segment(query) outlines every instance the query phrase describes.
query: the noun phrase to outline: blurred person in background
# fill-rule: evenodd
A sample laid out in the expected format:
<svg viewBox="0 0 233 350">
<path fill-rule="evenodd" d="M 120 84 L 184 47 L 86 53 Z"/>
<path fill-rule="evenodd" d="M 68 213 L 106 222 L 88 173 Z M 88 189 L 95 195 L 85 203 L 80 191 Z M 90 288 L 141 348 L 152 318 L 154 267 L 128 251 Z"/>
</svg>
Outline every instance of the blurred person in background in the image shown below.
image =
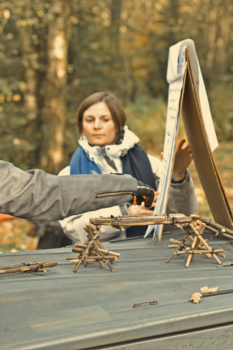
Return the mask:
<svg viewBox="0 0 233 350">
<path fill-rule="evenodd" d="M 79 108 L 77 118 L 78 126 L 81 136 L 79 140 L 79 146 L 74 153 L 71 159 L 70 165 L 62 170 L 59 175 L 90 174 L 102 174 L 119 173 L 130 174 L 138 180 L 147 183 L 156 191 L 162 168 L 162 163 L 158 158 L 147 155 L 143 148 L 138 145 L 139 139 L 126 125 L 126 115 L 120 103 L 115 95 L 103 92 L 99 92 L 91 95 L 82 102 Z M 192 160 L 192 156 L 189 145 L 184 146 L 185 140 L 181 140 L 176 149 L 174 166 L 171 186 L 168 203 L 167 213 L 182 213 L 189 215 L 196 212 L 198 204 L 192 179 L 187 168 L 190 164 Z M 69 217 L 60 222 L 65 233 L 74 241 L 82 244 L 86 242 L 86 233 L 84 229 L 90 218 L 127 215 L 152 215 L 153 211 L 149 210 L 142 204 L 139 206 L 133 206 L 131 201 L 127 203 L 111 207 L 88 212 L 84 214 Z M 147 228 L 146 226 L 136 226 L 129 228 L 125 231 L 121 232 L 117 229 L 110 226 L 102 226 L 100 237 L 103 240 L 108 240 L 114 237 L 123 239 L 131 237 L 143 236 Z"/>
<path fill-rule="evenodd" d="M 37 249 L 44 249 L 59 248 L 68 246 L 72 244 L 72 240 L 66 235 L 60 225 L 59 221 L 34 220 L 30 222 L 33 224 L 33 225 L 29 232 L 28 231 L 28 236 L 34 237 L 38 237 L 38 240 Z"/>
</svg>

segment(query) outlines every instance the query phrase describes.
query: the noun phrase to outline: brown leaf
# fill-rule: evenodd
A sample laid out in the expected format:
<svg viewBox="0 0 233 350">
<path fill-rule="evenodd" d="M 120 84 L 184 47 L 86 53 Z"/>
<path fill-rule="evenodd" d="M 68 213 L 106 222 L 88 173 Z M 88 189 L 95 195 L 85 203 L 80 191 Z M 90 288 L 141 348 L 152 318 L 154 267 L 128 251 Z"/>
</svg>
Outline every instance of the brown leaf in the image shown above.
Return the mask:
<svg viewBox="0 0 233 350">
<path fill-rule="evenodd" d="M 202 295 L 200 292 L 195 292 L 192 296 L 191 294 L 190 300 L 194 301 L 192 302 L 198 304 L 200 302 Z"/>
<path fill-rule="evenodd" d="M 221 290 L 217 288 L 219 287 L 214 287 L 210 288 L 207 286 L 203 286 L 205 287 L 200 288 L 201 292 L 204 293 L 211 293 L 221 291 Z"/>
</svg>

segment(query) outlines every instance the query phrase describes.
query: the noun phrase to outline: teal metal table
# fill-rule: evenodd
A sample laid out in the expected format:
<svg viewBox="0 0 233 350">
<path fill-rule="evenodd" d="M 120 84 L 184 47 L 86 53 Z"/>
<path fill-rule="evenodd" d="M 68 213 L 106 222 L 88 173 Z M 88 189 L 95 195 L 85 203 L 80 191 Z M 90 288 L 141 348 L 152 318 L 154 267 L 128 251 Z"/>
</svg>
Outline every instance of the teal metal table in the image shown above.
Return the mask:
<svg viewBox="0 0 233 350">
<path fill-rule="evenodd" d="M 138 239 L 127 242 L 103 243 L 107 249 L 121 253 L 121 256 L 114 265 L 115 272 L 111 272 L 107 266 L 102 270 L 97 263 L 91 263 L 85 268 L 82 264 L 77 273 L 73 273 L 73 266 L 65 257 L 78 255 L 71 252 L 71 248 L 0 254 L 0 266 L 23 262 L 42 261 L 58 262 L 58 266 L 48 270 L 47 274 L 39 273 L 21 273 L 0 276 L 0 349 L 7 350 L 51 349 L 55 350 L 70 349 L 140 350 L 197 349 L 226 350 L 233 349 L 233 294 L 205 298 L 197 305 L 189 301 L 190 295 L 200 290 L 202 286 L 218 287 L 223 290 L 233 288 L 233 258 L 233 246 L 226 240 L 207 241 L 215 248 L 223 248 L 227 258 L 220 258 L 223 265 L 217 265 L 215 259 L 196 255 L 189 268 L 184 267 L 187 256 L 174 257 L 168 265 L 165 260 L 172 254 L 172 250 L 167 248 L 170 236 L 179 240 L 183 234 L 177 231 L 171 234 L 164 234 L 161 243 L 146 239 Z M 137 308 L 133 308 L 133 304 L 157 299 L 157 306 L 146 302 Z"/>
</svg>

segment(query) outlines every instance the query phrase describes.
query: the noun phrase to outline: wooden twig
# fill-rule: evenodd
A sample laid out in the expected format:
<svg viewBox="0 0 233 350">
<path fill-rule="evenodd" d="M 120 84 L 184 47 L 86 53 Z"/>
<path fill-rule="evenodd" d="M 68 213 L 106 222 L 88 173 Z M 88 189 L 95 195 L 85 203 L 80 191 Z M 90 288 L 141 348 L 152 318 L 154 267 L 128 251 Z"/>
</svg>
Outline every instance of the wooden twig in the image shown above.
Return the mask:
<svg viewBox="0 0 233 350">
<path fill-rule="evenodd" d="M 100 256 L 88 256 L 83 259 L 84 262 L 96 262 L 107 259 L 111 261 L 115 262 L 116 258 L 115 257 L 107 256 L 104 257 Z M 80 259 L 80 257 L 75 257 L 77 258 L 70 258 L 66 260 L 69 260 L 70 262 L 74 262 L 74 260 L 77 260 L 78 263 Z"/>
<path fill-rule="evenodd" d="M 118 227 L 125 226 L 125 227 L 132 226 L 144 226 L 146 225 L 165 224 L 188 223 L 194 221 L 189 217 L 188 217 L 183 214 L 171 214 L 167 215 L 154 215 L 146 216 L 148 215 L 129 216 L 131 215 L 115 217 L 102 218 L 90 219 L 90 223 L 92 224 L 101 225 L 110 225 L 114 227 Z"/>
<path fill-rule="evenodd" d="M 223 249 L 209 250 L 210 249 L 206 250 L 208 249 L 204 250 L 200 250 L 199 249 L 195 250 L 189 250 L 179 251 L 175 254 L 177 255 L 190 254 L 190 255 L 199 254 L 206 254 L 204 253 L 216 254 L 220 253 L 224 251 Z"/>
<path fill-rule="evenodd" d="M 170 261 L 176 254 L 182 246 L 184 242 L 185 242 L 187 237 L 188 237 L 189 233 L 186 232 L 186 233 L 181 242 L 180 242 L 175 250 L 171 256 L 167 259 L 166 263 L 169 263 Z"/>
<path fill-rule="evenodd" d="M 201 222 L 197 222 L 199 225 L 199 235 L 203 235 L 206 225 L 205 224 Z M 194 250 L 198 248 L 200 241 L 198 238 L 195 246 L 194 249 Z M 194 253 L 191 258 L 191 263 L 194 257 Z"/>
<path fill-rule="evenodd" d="M 203 244 L 208 250 L 211 250 L 211 248 L 206 242 L 200 234 L 199 236 L 199 234 L 195 227 L 192 224 L 190 225 L 195 233 L 199 238 L 200 240 Z M 218 264 L 222 264 L 221 263 L 220 259 L 215 255 L 217 254 L 213 254 L 214 259 L 216 260 Z"/>
<path fill-rule="evenodd" d="M 99 247 L 99 251 L 104 254 L 106 255 L 107 254 L 114 255 L 112 256 L 120 257 L 120 253 L 118 253 L 106 250 L 104 247 L 104 249 L 100 249 Z M 87 246 L 79 244 L 76 243 L 74 247 L 73 249 L 72 247 L 72 251 L 75 252 L 80 252 L 76 250 L 76 246 L 77 248 L 81 248 L 82 250 Z"/>
<path fill-rule="evenodd" d="M 232 230 L 221 225 L 212 221 L 211 219 L 207 219 L 197 215 L 193 215 L 193 214 L 189 217 L 193 220 L 200 220 L 208 226 L 213 228 L 217 230 L 218 233 L 222 235 L 232 239 L 233 237 L 233 230 Z M 228 235 L 228 236 L 226 235 L 227 233 Z"/>
<path fill-rule="evenodd" d="M 4 270 L 1 266 L 0 271 L 0 275 L 12 273 L 23 272 L 29 271 L 42 272 L 46 272 L 48 271 L 44 268 L 57 266 L 57 262 L 51 263 L 47 262 L 43 263 L 32 262 L 34 263 L 30 263 L 30 266 L 25 266 L 25 264 L 18 264 L 7 266 L 6 266 Z M 19 267 L 13 267 L 13 268 L 11 267 L 16 265 L 22 265 Z"/>
<path fill-rule="evenodd" d="M 86 248 L 82 254 L 79 261 L 75 267 L 73 271 L 76 272 L 81 264 L 83 260 L 86 256 L 88 253 L 91 246 L 94 242 L 95 238 L 96 240 L 99 234 L 99 230 L 93 237 L 92 240 L 90 240 L 87 244 Z"/>
</svg>

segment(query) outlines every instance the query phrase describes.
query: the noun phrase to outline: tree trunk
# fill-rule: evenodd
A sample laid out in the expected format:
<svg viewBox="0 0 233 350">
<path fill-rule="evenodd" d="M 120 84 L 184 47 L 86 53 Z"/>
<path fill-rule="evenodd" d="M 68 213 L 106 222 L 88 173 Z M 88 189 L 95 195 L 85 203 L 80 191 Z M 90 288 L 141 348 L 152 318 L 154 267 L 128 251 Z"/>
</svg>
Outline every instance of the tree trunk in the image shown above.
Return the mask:
<svg viewBox="0 0 233 350">
<path fill-rule="evenodd" d="M 64 165 L 63 162 L 64 152 L 63 148 L 64 140 L 65 123 L 66 113 L 66 92 L 67 70 L 67 62 L 68 44 L 71 28 L 69 19 L 71 10 L 69 1 L 65 0 L 51 0 L 51 14 L 53 15 L 49 25 L 48 34 L 48 58 L 46 80 L 46 86 L 45 105 L 43 115 L 43 145 L 41 153 L 41 167 L 48 172 L 57 174 Z"/>
<path fill-rule="evenodd" d="M 28 123 L 29 122 L 37 119 L 38 103 L 37 99 L 38 85 L 38 78 L 37 74 L 38 62 L 38 54 L 32 40 L 32 27 L 29 23 L 29 20 L 35 16 L 33 8 L 33 2 L 30 0 L 25 0 L 24 5 L 24 14 L 23 21 L 24 25 L 20 25 L 21 46 L 22 56 L 22 61 L 25 71 L 25 81 L 27 85 L 24 94 L 25 105 Z"/>
<path fill-rule="evenodd" d="M 122 0 L 112 0 L 111 6 L 110 11 L 111 9 L 111 26 L 110 30 L 111 36 L 112 52 L 114 55 L 118 55 L 119 53 L 120 32 L 120 27 L 121 17 L 120 19 L 121 14 Z"/>
</svg>

